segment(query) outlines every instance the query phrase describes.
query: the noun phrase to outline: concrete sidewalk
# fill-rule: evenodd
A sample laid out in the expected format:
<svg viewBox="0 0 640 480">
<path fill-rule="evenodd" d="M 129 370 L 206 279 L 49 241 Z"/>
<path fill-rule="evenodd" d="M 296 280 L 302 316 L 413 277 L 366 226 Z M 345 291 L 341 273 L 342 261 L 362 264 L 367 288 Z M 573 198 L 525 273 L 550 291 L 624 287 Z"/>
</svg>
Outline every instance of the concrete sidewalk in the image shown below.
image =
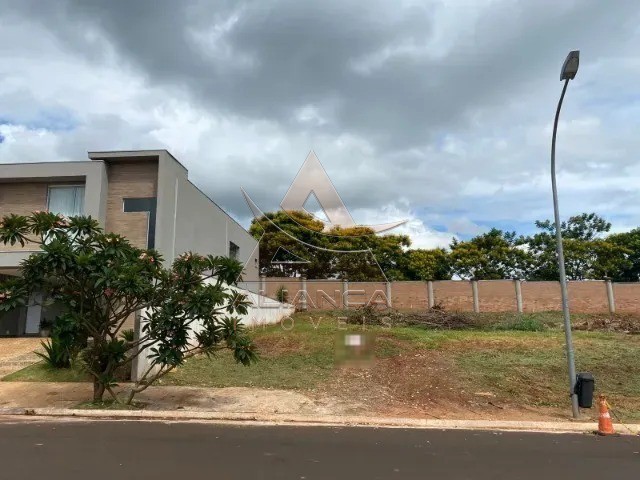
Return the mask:
<svg viewBox="0 0 640 480">
<path fill-rule="evenodd" d="M 137 396 L 136 400 L 145 405 L 144 409 L 120 410 L 79 409 L 78 405 L 90 400 L 93 386 L 88 383 L 0 382 L 0 415 L 4 421 L 55 418 L 95 420 L 106 419 L 132 419 L 154 421 L 196 421 L 277 425 L 375 426 L 382 427 L 500 430 L 589 433 L 597 428 L 597 422 L 547 421 L 527 419 L 491 418 L 470 420 L 461 419 L 408 418 L 382 416 L 378 413 L 355 410 L 330 398 L 314 399 L 299 392 L 236 387 L 230 388 L 200 388 L 196 387 L 154 386 Z M 640 425 L 616 425 L 618 433 L 640 434 Z"/>
<path fill-rule="evenodd" d="M 45 408 L 34 409 L 0 408 L 0 422 L 56 420 L 65 419 L 76 421 L 129 420 L 175 422 L 199 422 L 250 425 L 288 425 L 311 426 L 352 426 L 390 428 L 405 428 L 457 430 L 511 431 L 557 433 L 578 433 L 593 434 L 597 428 L 597 424 L 584 422 L 548 422 L 526 421 L 472 420 L 446 420 L 372 417 L 357 416 L 270 414 L 188 411 L 130 410 L 67 409 Z M 623 426 L 617 425 L 617 433 L 624 435 L 640 435 L 640 424 L 633 424 Z"/>
</svg>

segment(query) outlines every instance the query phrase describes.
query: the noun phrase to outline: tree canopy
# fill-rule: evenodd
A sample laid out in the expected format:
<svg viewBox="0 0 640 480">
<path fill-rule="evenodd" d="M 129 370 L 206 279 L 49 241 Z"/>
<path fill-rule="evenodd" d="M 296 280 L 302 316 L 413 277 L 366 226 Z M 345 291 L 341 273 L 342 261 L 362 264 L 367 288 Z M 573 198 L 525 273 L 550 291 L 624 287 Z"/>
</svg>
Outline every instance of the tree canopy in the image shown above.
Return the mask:
<svg viewBox="0 0 640 480">
<path fill-rule="evenodd" d="M 323 222 L 305 212 L 297 211 L 286 212 L 280 211 L 266 214 L 261 218 L 252 222 L 249 232 L 260 241 L 260 270 L 270 276 L 294 276 L 301 273 L 315 279 L 346 278 L 354 281 L 381 280 L 385 275 L 390 279 L 403 279 L 406 271 L 404 249 L 410 245 L 410 238 L 405 235 L 375 235 L 372 230 L 361 227 L 344 229 L 335 227 L 325 233 Z M 290 263 L 274 261 L 274 255 L 284 250 L 309 263 Z"/>
<path fill-rule="evenodd" d="M 524 278 L 529 267 L 530 258 L 525 249 L 516 243 L 516 232 L 505 232 L 494 228 L 487 233 L 477 236 L 466 242 L 461 242 L 454 239 L 451 245 L 450 260 L 453 267 L 453 273 L 462 278 L 472 278 L 488 280 L 511 278 Z"/>
<path fill-rule="evenodd" d="M 609 237 L 605 236 L 611 227 L 610 223 L 594 213 L 585 213 L 571 217 L 561 225 L 567 277 L 572 280 L 599 279 L 606 277 L 613 277 L 627 265 L 629 256 L 632 252 L 622 245 L 612 242 Z M 557 261 L 555 224 L 549 220 L 535 222 L 536 227 L 542 231 L 526 237 L 521 237 L 520 243 L 526 247 L 531 258 L 531 266 L 528 272 L 527 278 L 533 280 L 557 280 L 559 276 Z"/>
<path fill-rule="evenodd" d="M 253 221 L 250 230 L 254 237 L 260 240 L 260 270 L 270 276 L 291 276 L 305 274 L 310 278 L 348 278 L 354 281 L 375 280 L 381 279 L 381 269 L 389 280 L 437 280 L 454 278 L 558 280 L 555 223 L 550 220 L 535 221 L 536 232 L 524 236 L 494 228 L 467 240 L 453 239 L 448 249 L 412 249 L 409 236 L 389 234 L 374 235 L 374 232 L 361 227 L 349 229 L 334 228 L 326 231 L 323 222 L 305 212 L 296 211 L 288 212 L 278 211 Z M 608 235 L 612 224 L 594 213 L 585 213 L 571 217 L 562 223 L 562 230 L 567 276 L 574 280 L 613 278 L 619 281 L 637 281 L 640 277 L 640 228 L 624 233 Z M 282 254 L 283 250 L 296 257 L 282 263 L 273 257 Z M 366 253 L 338 253 L 334 250 L 355 251 L 366 249 Z"/>
<path fill-rule="evenodd" d="M 640 280 L 640 227 L 627 232 L 610 235 L 606 241 L 625 249 L 626 261 L 617 269 L 610 273 L 614 280 L 624 282 L 636 282 Z"/>
</svg>

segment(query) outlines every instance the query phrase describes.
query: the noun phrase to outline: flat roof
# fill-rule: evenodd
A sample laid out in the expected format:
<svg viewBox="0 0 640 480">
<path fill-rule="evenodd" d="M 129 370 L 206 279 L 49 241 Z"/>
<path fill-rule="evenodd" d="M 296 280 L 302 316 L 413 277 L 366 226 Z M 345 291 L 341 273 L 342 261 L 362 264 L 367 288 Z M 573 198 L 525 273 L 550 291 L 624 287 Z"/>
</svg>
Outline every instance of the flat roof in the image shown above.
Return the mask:
<svg viewBox="0 0 640 480">
<path fill-rule="evenodd" d="M 34 165 L 40 165 L 63 164 L 77 164 L 84 163 L 89 164 L 92 162 L 88 160 L 70 160 L 68 161 L 55 161 L 33 162 L 16 162 L 0 163 L 0 167 L 10 165 L 8 166 L 19 165 L 23 166 Z"/>
<path fill-rule="evenodd" d="M 23 162 L 19 163 L 0 163 L 0 183 L 37 181 L 75 181 L 83 179 L 88 175 L 95 172 L 104 166 L 104 162 L 84 160 L 84 161 Z"/>
<path fill-rule="evenodd" d="M 115 161 L 138 160 L 147 160 L 151 158 L 158 158 L 163 154 L 167 154 L 183 168 L 186 170 L 188 169 L 174 156 L 167 149 L 157 149 L 153 150 L 136 150 L 114 151 L 88 151 L 88 157 L 92 160 Z"/>
<path fill-rule="evenodd" d="M 140 160 L 152 158 L 158 158 L 161 154 L 166 153 L 183 168 L 187 173 L 186 180 L 202 195 L 232 221 L 249 234 L 248 230 L 243 226 L 199 187 L 194 182 L 189 179 L 187 168 L 175 157 L 167 149 L 160 149 L 158 150 L 140 150 L 118 151 L 100 151 L 88 152 L 89 159 L 96 161 L 113 161 Z"/>
</svg>

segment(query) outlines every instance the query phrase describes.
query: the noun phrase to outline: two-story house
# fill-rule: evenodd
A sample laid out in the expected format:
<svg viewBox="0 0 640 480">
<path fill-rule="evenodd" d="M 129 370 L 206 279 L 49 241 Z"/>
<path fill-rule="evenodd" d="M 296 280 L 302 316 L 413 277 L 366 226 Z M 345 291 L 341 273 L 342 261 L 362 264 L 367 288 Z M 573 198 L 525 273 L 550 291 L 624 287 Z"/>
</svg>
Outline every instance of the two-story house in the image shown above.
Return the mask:
<svg viewBox="0 0 640 480">
<path fill-rule="evenodd" d="M 158 249 L 168 264 L 178 255 L 186 251 L 235 257 L 246 265 L 243 277 L 245 281 L 258 283 L 258 245 L 251 235 L 189 180 L 187 169 L 166 150 L 90 152 L 88 161 L 0 164 L 0 218 L 8 214 L 28 214 L 36 210 L 46 210 L 70 216 L 84 214 L 97 219 L 106 231 L 122 234 L 138 247 Z M 56 310 L 41 306 L 40 298 L 34 298 L 28 307 L 5 314 L 0 313 L 0 336 L 38 335 L 42 319 L 52 320 Z M 0 245 L 0 276 L 19 275 L 19 263 L 29 255 L 38 251 L 38 245 Z"/>
</svg>

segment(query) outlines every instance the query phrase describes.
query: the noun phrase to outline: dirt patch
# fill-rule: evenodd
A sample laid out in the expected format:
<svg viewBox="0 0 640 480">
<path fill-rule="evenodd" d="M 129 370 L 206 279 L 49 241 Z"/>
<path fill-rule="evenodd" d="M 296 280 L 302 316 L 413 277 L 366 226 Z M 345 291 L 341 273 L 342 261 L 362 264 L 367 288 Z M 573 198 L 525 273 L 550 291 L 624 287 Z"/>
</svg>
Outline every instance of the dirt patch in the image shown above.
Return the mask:
<svg viewBox="0 0 640 480">
<path fill-rule="evenodd" d="M 621 315 L 596 317 L 574 324 L 573 328 L 576 330 L 593 331 L 604 331 L 621 332 L 631 334 L 640 334 L 640 317 L 623 314 Z"/>
<path fill-rule="evenodd" d="M 340 414 L 344 411 L 336 407 L 337 403 L 317 401 L 302 393 L 293 391 L 270 389 L 263 389 L 239 387 L 217 388 L 175 387 L 151 387 L 135 397 L 137 401 L 147 405 L 146 409 L 155 410 L 215 411 L 220 412 L 248 413 L 327 414 Z"/>
<path fill-rule="evenodd" d="M 142 405 L 148 410 L 208 411 L 242 413 L 326 415 L 339 415 L 347 412 L 339 400 L 328 397 L 320 400 L 300 392 L 284 390 L 236 387 L 222 388 L 211 388 L 159 386 L 153 386 L 136 396 L 136 403 Z M 0 408 L 75 408 L 91 399 L 92 385 L 88 383 L 18 382 L 0 382 Z M 116 392 L 122 392 L 128 385 L 117 387 Z"/>
<path fill-rule="evenodd" d="M 42 382 L 0 382 L 0 407 L 7 408 L 45 408 L 49 407 L 60 408 L 72 408 L 81 402 L 92 399 L 92 385 L 88 383 L 64 383 Z"/>
<path fill-rule="evenodd" d="M 509 403 L 490 390 L 476 390 L 470 384 L 462 385 L 456 366 L 448 354 L 438 351 L 403 354 L 384 359 L 378 359 L 367 368 L 344 368 L 337 370 L 332 378 L 313 392 L 316 398 L 333 405 L 350 414 L 415 418 L 509 419 L 514 420 L 524 419 L 539 420 L 566 417 L 567 411 L 555 408 L 531 408 Z"/>
</svg>

